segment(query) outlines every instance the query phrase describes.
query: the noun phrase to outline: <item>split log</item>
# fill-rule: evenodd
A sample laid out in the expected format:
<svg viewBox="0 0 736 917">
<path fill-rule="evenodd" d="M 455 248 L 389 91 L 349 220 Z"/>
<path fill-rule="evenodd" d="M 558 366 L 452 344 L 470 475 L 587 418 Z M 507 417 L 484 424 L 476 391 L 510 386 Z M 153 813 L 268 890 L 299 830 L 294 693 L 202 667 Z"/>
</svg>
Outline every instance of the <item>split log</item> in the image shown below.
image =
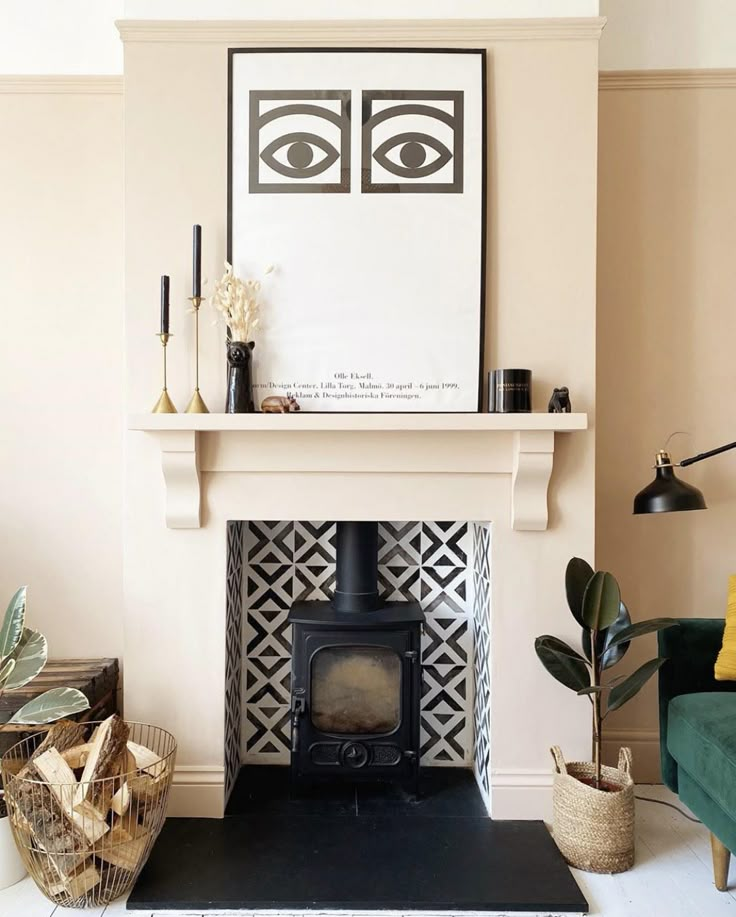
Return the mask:
<svg viewBox="0 0 736 917">
<path fill-rule="evenodd" d="M 32 778 L 29 768 L 31 763 L 50 748 L 54 748 L 61 753 L 73 747 L 84 743 L 87 725 L 67 720 L 61 720 L 50 727 L 44 738 L 34 751 L 29 760 L 18 772 L 18 776 L 22 778 Z"/>
<path fill-rule="evenodd" d="M 129 728 L 118 715 L 113 715 L 101 724 L 92 743 L 92 747 L 87 758 L 80 781 L 84 786 L 85 797 L 104 818 L 110 807 L 110 801 L 116 789 L 114 779 L 119 773 L 121 755 L 125 755 L 127 741 L 129 733 Z"/>
<path fill-rule="evenodd" d="M 55 748 L 50 748 L 33 761 L 33 767 L 44 781 L 59 804 L 61 811 L 83 837 L 92 844 L 109 831 L 109 827 L 90 804 L 85 806 L 84 794 L 86 789 L 77 782 L 72 770 Z"/>
<path fill-rule="evenodd" d="M 120 817 L 128 811 L 130 805 L 131 797 L 130 791 L 126 781 L 119 788 L 112 797 L 110 807 L 112 812 Z"/>
<path fill-rule="evenodd" d="M 44 851 L 59 877 L 64 877 L 74 872 L 76 868 L 90 856 L 90 847 L 86 837 L 64 813 L 57 799 L 48 785 L 27 781 L 19 781 L 14 788 L 14 798 L 13 816 L 26 832 L 30 833 L 34 840 L 34 846 Z M 37 779 L 35 771 L 32 776 Z"/>
<path fill-rule="evenodd" d="M 84 743 L 86 744 L 76 745 L 60 753 L 65 762 L 73 769 L 84 767 L 93 748 L 93 743 Z"/>
<path fill-rule="evenodd" d="M 70 874 L 89 856 L 89 847 L 87 838 L 65 814 L 61 805 L 49 786 L 34 782 L 43 776 L 36 770 L 35 762 L 53 748 L 57 753 L 84 742 L 86 726 L 69 720 L 60 720 L 51 727 L 30 758 L 18 772 L 17 781 L 13 780 L 13 816 L 15 824 L 41 849 L 46 851 L 49 861 L 60 877 Z"/>
<path fill-rule="evenodd" d="M 166 762 L 161 760 L 161 756 L 157 754 L 148 748 L 132 741 L 128 741 L 127 747 L 134 757 L 136 768 L 143 771 L 156 778 L 166 771 L 167 767 Z"/>
<path fill-rule="evenodd" d="M 110 864 L 129 871 L 135 871 L 141 862 L 145 853 L 148 842 L 148 833 L 141 829 L 136 831 L 135 838 L 119 824 L 116 824 L 94 852 L 97 857 Z"/>
<path fill-rule="evenodd" d="M 158 777 L 152 777 L 148 774 L 144 773 L 128 780 L 128 786 L 133 800 L 143 807 L 154 803 L 165 790 L 167 785 L 167 775 L 162 775 Z"/>
<path fill-rule="evenodd" d="M 96 886 L 100 880 L 101 876 L 99 871 L 92 860 L 88 859 L 77 868 L 74 872 L 67 876 L 57 875 L 59 876 L 47 875 L 47 886 L 49 894 L 54 897 L 61 895 L 69 896 L 73 901 L 83 897 L 86 893 Z"/>
<path fill-rule="evenodd" d="M 146 827 L 138 823 L 137 814 L 133 809 L 129 809 L 123 816 L 113 816 L 112 821 L 112 829 L 119 828 L 125 831 L 131 838 L 136 839 L 144 836 L 148 836 L 149 832 Z"/>
<path fill-rule="evenodd" d="M 64 719 L 52 725 L 43 740 L 36 749 L 31 757 L 32 760 L 45 752 L 48 748 L 53 747 L 60 753 L 77 745 L 84 743 L 87 728 L 86 724 Z"/>
</svg>

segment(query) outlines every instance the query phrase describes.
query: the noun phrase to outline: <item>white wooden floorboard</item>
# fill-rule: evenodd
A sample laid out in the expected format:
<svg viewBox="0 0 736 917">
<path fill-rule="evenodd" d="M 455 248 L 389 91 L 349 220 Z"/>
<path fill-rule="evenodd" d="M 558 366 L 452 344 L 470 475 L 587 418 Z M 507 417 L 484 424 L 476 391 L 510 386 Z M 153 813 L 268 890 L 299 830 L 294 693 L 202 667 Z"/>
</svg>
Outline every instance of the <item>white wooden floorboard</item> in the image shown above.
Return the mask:
<svg viewBox="0 0 736 917">
<path fill-rule="evenodd" d="M 732 865 L 730 880 L 733 887 L 726 893 L 717 892 L 713 884 L 708 831 L 702 825 L 692 823 L 670 808 L 650 802 L 637 801 L 637 855 L 635 867 L 631 871 L 616 876 L 596 875 L 573 870 L 575 878 L 589 901 L 591 917 L 736 917 L 736 856 Z M 63 917 L 77 915 L 92 917 L 167 917 L 216 917 L 234 913 L 242 917 L 375 917 L 377 912 L 317 911 L 284 912 L 274 911 L 209 911 L 204 915 L 199 911 L 158 911 L 153 915 L 139 911 L 126 911 L 124 898 L 104 908 L 85 910 L 57 908 L 43 897 L 29 877 L 0 893 L 0 917 Z M 683 808 L 677 797 L 662 786 L 639 786 L 636 794 L 669 801 Z M 385 912 L 380 917 L 417 917 L 417 913 Z M 422 912 L 422 917 L 448 917 L 448 912 Z M 484 912 L 483 917 L 508 917 L 498 912 Z M 462 917 L 481 917 L 468 912 L 462 912 Z M 540 917 L 558 917 L 545 911 Z M 524 917 L 536 917 L 528 911 Z"/>
</svg>

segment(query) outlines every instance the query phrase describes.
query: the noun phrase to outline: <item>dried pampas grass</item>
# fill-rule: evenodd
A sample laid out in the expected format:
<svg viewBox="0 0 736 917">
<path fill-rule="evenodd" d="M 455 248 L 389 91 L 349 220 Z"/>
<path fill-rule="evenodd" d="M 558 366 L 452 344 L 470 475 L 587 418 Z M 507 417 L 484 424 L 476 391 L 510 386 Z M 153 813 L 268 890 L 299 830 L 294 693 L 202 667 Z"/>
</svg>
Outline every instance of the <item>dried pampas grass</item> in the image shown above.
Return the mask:
<svg viewBox="0 0 736 917">
<path fill-rule="evenodd" d="M 232 265 L 225 261 L 225 272 L 222 278 L 215 283 L 213 295 L 210 299 L 212 305 L 220 314 L 230 329 L 232 339 L 246 343 L 252 341 L 254 333 L 259 325 L 260 300 L 261 282 L 257 280 L 244 280 L 234 275 Z M 265 275 L 272 273 L 273 265 L 265 269 Z"/>
</svg>

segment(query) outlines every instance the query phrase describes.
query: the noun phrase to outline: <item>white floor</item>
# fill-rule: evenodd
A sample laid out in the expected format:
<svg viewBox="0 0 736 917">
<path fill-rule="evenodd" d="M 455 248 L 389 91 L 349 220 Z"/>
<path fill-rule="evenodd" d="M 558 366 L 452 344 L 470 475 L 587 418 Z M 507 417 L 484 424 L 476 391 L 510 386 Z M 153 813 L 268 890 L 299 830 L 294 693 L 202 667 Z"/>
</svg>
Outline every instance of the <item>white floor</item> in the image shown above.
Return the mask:
<svg viewBox="0 0 736 917">
<path fill-rule="evenodd" d="M 631 871 L 615 876 L 600 876 L 574 871 L 575 876 L 589 902 L 591 917 L 736 917 L 736 856 L 732 864 L 731 875 L 732 891 L 721 893 L 714 888 L 712 877 L 709 834 L 702 825 L 692 823 L 670 808 L 650 802 L 636 801 L 637 831 L 636 864 Z M 80 911 L 55 907 L 42 896 L 29 877 L 0 893 L 0 917 L 60 917 L 83 913 L 91 917 L 120 917 L 124 914 L 151 917 L 147 912 L 127 911 L 123 899 L 103 908 Z M 637 794 L 680 804 L 677 798 L 665 788 L 657 786 L 639 786 Z M 224 913 L 245 915 L 257 913 L 292 917 L 283 912 L 249 911 L 209 912 L 206 917 Z M 155 917 L 165 913 L 183 915 L 190 912 L 156 912 Z M 318 912 L 307 912 L 312 917 L 318 917 Z M 467 911 L 461 917 L 473 917 Z M 348 917 L 362 917 L 356 912 Z M 349 913 L 332 911 L 332 915 Z M 556 917 L 546 912 L 544 917 Z"/>
</svg>

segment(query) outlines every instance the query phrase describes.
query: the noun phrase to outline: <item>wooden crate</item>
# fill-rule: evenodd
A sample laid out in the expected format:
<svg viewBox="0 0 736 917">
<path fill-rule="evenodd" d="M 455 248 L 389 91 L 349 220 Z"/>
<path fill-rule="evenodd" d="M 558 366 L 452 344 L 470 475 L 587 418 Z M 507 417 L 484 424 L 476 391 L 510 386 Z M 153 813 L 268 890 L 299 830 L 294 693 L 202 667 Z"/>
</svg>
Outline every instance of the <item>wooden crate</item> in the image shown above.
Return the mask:
<svg viewBox="0 0 736 917">
<path fill-rule="evenodd" d="M 79 689 L 89 700 L 90 709 L 72 718 L 83 720 L 103 719 L 117 711 L 117 688 L 119 672 L 118 660 L 114 658 L 91 659 L 69 659 L 49 660 L 40 674 L 27 685 L 21 688 L 7 691 L 0 698 L 0 755 L 28 733 L 46 731 L 50 726 L 27 726 L 7 723 L 13 714 L 31 699 L 54 687 L 70 687 Z"/>
</svg>

